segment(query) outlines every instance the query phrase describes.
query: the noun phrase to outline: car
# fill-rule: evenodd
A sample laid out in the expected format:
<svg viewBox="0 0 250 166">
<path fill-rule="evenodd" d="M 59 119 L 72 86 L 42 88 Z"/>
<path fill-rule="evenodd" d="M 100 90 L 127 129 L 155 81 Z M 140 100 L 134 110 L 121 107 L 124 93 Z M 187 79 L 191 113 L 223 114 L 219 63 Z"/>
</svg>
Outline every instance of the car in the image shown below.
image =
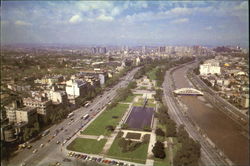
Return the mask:
<svg viewBox="0 0 250 166">
<path fill-rule="evenodd" d="M 32 153 L 35 153 L 39 150 L 36 149 L 34 149 Z"/>
<path fill-rule="evenodd" d="M 119 162 L 119 166 L 123 166 L 125 164 L 123 162 Z"/>
<path fill-rule="evenodd" d="M 32 145 L 29 145 L 28 144 L 27 149 L 31 149 L 32 147 Z"/>
<path fill-rule="evenodd" d="M 101 162 L 102 158 L 98 158 L 97 161 L 97 162 Z"/>
<path fill-rule="evenodd" d="M 26 163 L 22 163 L 21 166 L 26 166 L 27 164 Z"/>
<path fill-rule="evenodd" d="M 63 145 L 68 141 L 66 140 L 64 140 L 62 144 Z"/>
<path fill-rule="evenodd" d="M 44 144 L 41 144 L 40 146 L 41 148 L 44 147 Z"/>
<path fill-rule="evenodd" d="M 56 144 L 60 144 L 60 141 L 57 141 Z"/>
<path fill-rule="evenodd" d="M 52 139 L 48 139 L 47 143 L 48 141 L 48 144 L 51 140 Z"/>
<path fill-rule="evenodd" d="M 65 128 L 61 127 L 60 130 L 63 130 Z"/>
<path fill-rule="evenodd" d="M 90 109 L 90 111 L 93 111 L 93 109 Z"/>
<path fill-rule="evenodd" d="M 55 165 L 58 166 L 60 166 L 62 164 L 58 162 L 57 161 Z"/>
<path fill-rule="evenodd" d="M 92 157 L 92 161 L 96 161 L 98 159 L 96 157 Z"/>
<path fill-rule="evenodd" d="M 116 165 L 118 163 L 116 161 L 112 160 L 110 164 L 112 165 Z"/>
</svg>

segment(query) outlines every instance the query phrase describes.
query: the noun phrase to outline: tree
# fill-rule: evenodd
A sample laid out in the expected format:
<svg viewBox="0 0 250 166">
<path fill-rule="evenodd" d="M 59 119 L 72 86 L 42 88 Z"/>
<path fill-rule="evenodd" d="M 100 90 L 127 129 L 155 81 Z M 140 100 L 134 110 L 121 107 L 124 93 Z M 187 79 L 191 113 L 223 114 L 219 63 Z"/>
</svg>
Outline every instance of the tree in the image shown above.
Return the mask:
<svg viewBox="0 0 250 166">
<path fill-rule="evenodd" d="M 163 157 L 164 159 L 166 155 L 164 149 L 164 144 L 158 141 L 157 141 L 154 146 L 152 150 L 152 151 L 154 155 L 154 157 L 163 159 Z"/>
<path fill-rule="evenodd" d="M 114 131 L 115 129 L 115 127 L 111 125 L 108 125 L 107 127 L 106 125 L 106 129 L 109 131 Z"/>
<path fill-rule="evenodd" d="M 164 131 L 160 128 L 157 128 L 155 132 L 156 134 L 156 135 L 164 137 L 165 135 Z"/>
<path fill-rule="evenodd" d="M 185 140 L 189 138 L 189 136 L 184 127 L 184 125 L 180 125 L 178 129 L 177 136 L 178 141 L 179 143 L 183 143 Z"/>
<path fill-rule="evenodd" d="M 157 89 L 156 92 L 155 96 L 154 96 L 157 101 L 161 101 L 162 103 L 162 97 L 163 91 L 161 89 Z"/>
<path fill-rule="evenodd" d="M 176 135 L 176 124 L 173 120 L 169 119 L 167 125 L 166 124 L 167 129 L 166 134 L 167 137 L 175 137 Z"/>
</svg>

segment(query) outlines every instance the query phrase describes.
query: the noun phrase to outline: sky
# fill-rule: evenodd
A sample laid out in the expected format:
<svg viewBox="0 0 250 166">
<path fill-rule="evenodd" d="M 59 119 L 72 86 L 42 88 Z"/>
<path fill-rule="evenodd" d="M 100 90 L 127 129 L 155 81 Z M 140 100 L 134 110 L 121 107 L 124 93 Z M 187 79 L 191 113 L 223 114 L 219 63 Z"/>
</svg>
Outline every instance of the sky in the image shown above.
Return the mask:
<svg viewBox="0 0 250 166">
<path fill-rule="evenodd" d="M 102 45 L 209 45 L 213 46 L 220 45 L 238 45 L 244 47 L 248 47 L 249 35 L 248 1 L 233 1 L 228 1 L 20 1 L 1 1 L 1 43 L 7 44 L 24 43 L 48 44 L 52 43 L 65 44 Z"/>
</svg>

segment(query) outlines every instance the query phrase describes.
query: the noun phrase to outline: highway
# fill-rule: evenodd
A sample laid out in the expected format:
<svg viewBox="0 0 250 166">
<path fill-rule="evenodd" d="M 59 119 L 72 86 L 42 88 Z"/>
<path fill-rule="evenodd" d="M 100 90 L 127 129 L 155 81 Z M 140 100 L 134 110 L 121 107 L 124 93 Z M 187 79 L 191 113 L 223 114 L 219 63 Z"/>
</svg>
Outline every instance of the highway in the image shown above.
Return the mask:
<svg viewBox="0 0 250 166">
<path fill-rule="evenodd" d="M 164 103 L 168 106 L 169 110 L 169 114 L 172 119 L 176 122 L 178 126 L 182 124 L 186 127 L 185 128 L 189 134 L 194 140 L 198 141 L 201 145 L 201 165 L 211 166 L 211 165 L 215 166 L 234 165 L 229 160 L 224 158 L 213 146 L 209 140 L 206 136 L 199 132 L 199 127 L 195 125 L 195 123 L 187 116 L 185 114 L 179 106 L 179 104 L 175 99 L 172 92 L 175 88 L 174 82 L 172 80 L 172 74 L 175 70 L 176 69 L 181 67 L 185 65 L 180 65 L 182 66 L 176 67 L 171 69 L 166 72 L 164 81 L 163 85 L 164 99 Z"/>
<path fill-rule="evenodd" d="M 117 94 L 116 90 L 122 87 L 127 86 L 129 82 L 133 79 L 134 74 L 138 71 L 139 68 L 135 68 L 126 75 L 122 77 L 120 82 L 113 87 L 108 91 L 104 91 L 103 95 L 98 95 L 90 104 L 87 108 L 82 107 L 72 112 L 74 113 L 73 120 L 70 118 L 64 119 L 61 123 L 54 125 L 49 129 L 50 133 L 38 140 L 29 144 L 33 147 L 30 149 L 25 149 L 21 150 L 12 158 L 10 160 L 8 165 L 11 166 L 21 165 L 22 163 L 26 163 L 26 165 L 31 166 L 38 165 L 38 163 L 42 161 L 46 156 L 50 154 L 59 153 L 58 155 L 64 157 L 62 152 L 60 154 L 60 151 L 63 141 L 69 139 L 75 135 L 77 131 L 78 131 L 83 127 L 99 112 L 105 110 L 103 109 Z M 81 118 L 88 113 L 91 116 L 85 120 Z M 33 149 L 37 149 L 37 153 L 32 153 Z M 60 132 L 55 136 L 56 130 L 60 130 Z M 55 143 L 60 140 L 60 144 Z M 41 143 L 45 146 L 40 147 Z M 63 128 L 63 130 L 59 129 Z"/>
</svg>

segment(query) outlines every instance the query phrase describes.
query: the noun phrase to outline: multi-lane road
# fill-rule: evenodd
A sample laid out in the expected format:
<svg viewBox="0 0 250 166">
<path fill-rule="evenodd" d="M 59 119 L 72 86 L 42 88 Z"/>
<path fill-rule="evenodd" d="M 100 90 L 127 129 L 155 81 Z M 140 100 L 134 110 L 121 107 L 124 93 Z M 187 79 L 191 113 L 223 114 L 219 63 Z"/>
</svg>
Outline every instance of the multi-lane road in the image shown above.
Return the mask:
<svg viewBox="0 0 250 166">
<path fill-rule="evenodd" d="M 186 130 L 193 139 L 198 141 L 201 145 L 201 159 L 202 165 L 206 165 L 208 166 L 215 165 L 213 166 L 221 165 L 219 166 L 226 165 L 231 165 L 232 163 L 228 160 L 223 157 L 215 150 L 213 146 L 209 143 L 208 138 L 204 137 L 199 131 L 198 126 L 196 126 L 188 116 L 187 117 L 180 108 L 179 105 L 175 99 L 172 92 L 173 91 L 175 86 L 173 81 L 172 78 L 172 74 L 176 68 L 171 68 L 173 69 L 168 70 L 165 75 L 165 79 L 163 84 L 164 96 L 164 101 L 167 105 L 169 109 L 169 114 L 172 119 L 176 122 L 178 126 L 182 124 L 185 125 Z"/>
<path fill-rule="evenodd" d="M 129 82 L 133 79 L 134 74 L 138 71 L 139 68 L 136 68 L 131 71 L 125 76 L 120 79 L 120 82 L 110 89 L 105 91 L 102 95 L 98 95 L 90 104 L 87 108 L 82 107 L 72 112 L 75 114 L 72 118 L 68 118 L 64 120 L 60 123 L 52 126 L 49 130 L 50 130 L 49 134 L 34 142 L 29 144 L 33 147 L 30 149 L 25 149 L 21 150 L 14 156 L 10 160 L 8 166 L 15 166 L 20 165 L 24 163 L 29 166 L 37 165 L 47 156 L 56 153 L 61 153 L 63 158 L 63 153 L 61 152 L 62 148 L 62 143 L 66 140 L 72 137 L 93 118 L 97 115 L 97 113 L 104 110 L 103 108 L 117 95 L 117 89 L 127 86 Z M 83 119 L 82 117 L 87 114 L 91 116 L 87 119 Z M 55 136 L 56 131 L 57 130 L 61 131 Z M 31 153 L 36 149 L 37 149 L 37 153 Z M 60 140 L 60 144 L 56 143 Z M 41 147 L 41 145 L 42 144 L 45 146 Z"/>
</svg>

